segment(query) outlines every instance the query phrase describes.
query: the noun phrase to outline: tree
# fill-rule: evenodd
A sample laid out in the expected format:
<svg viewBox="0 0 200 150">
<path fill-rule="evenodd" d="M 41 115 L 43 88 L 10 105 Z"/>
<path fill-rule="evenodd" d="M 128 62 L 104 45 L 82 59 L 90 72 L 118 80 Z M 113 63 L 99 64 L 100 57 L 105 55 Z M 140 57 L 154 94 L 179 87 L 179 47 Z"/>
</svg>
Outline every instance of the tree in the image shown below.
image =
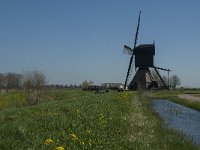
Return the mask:
<svg viewBox="0 0 200 150">
<path fill-rule="evenodd" d="M 92 82 L 94 81 L 90 81 L 84 80 L 86 81 L 83 81 L 82 85 L 81 83 L 82 87 L 86 87 L 94 83 Z"/>
<path fill-rule="evenodd" d="M 88 81 L 86 80 L 82 82 L 81 86 L 83 90 L 86 90 L 88 86 L 94 83 L 93 81 Z"/>
<path fill-rule="evenodd" d="M 8 72 L 8 73 L 5 74 L 5 79 L 4 77 L 5 81 L 5 85 L 7 89 L 7 90 L 12 89 L 16 89 L 20 88 L 21 80 L 22 75 L 21 74 Z"/>
<path fill-rule="evenodd" d="M 162 78 L 166 85 L 168 86 L 168 80 L 166 76 L 162 76 Z"/>
<path fill-rule="evenodd" d="M 22 81 L 23 87 L 28 90 L 37 91 L 41 90 L 46 84 L 47 83 L 47 79 L 44 73 L 40 71 L 36 70 L 32 70 L 34 71 L 28 71 L 23 74 Z"/>
<path fill-rule="evenodd" d="M 43 88 L 44 88 L 47 82 L 47 79 L 45 75 L 42 71 L 34 70 L 32 71 L 28 71 L 23 74 L 22 79 L 22 84 L 24 88 L 28 93 L 29 97 L 28 99 L 28 103 L 31 105 L 36 104 L 39 102 L 40 98 L 40 93 L 42 89 Z"/>
<path fill-rule="evenodd" d="M 6 84 L 5 79 L 5 78 L 4 74 L 0 73 L 0 89 L 6 88 L 5 87 L 5 82 Z"/>
<path fill-rule="evenodd" d="M 21 86 L 21 81 L 22 75 L 17 73 L 7 72 L 9 73 L 0 73 L 0 89 L 4 89 L 8 90 L 13 89 L 19 89 Z"/>
<path fill-rule="evenodd" d="M 170 85 L 174 90 L 179 84 L 180 86 L 180 80 L 178 76 L 176 75 L 174 75 L 170 77 Z"/>
</svg>

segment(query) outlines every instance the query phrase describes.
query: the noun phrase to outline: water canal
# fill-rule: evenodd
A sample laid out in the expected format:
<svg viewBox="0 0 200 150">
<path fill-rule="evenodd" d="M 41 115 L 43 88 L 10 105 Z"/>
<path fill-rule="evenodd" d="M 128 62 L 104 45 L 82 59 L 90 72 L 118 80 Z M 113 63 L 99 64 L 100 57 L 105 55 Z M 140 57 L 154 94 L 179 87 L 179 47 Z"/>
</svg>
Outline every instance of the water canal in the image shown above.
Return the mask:
<svg viewBox="0 0 200 150">
<path fill-rule="evenodd" d="M 200 145 L 200 112 L 178 104 L 172 102 L 167 100 L 162 100 L 153 100 L 152 102 L 152 106 L 153 108 L 165 122 L 165 126 L 169 128 L 175 129 L 179 131 L 187 136 L 192 139 L 192 141 L 196 144 Z"/>
</svg>

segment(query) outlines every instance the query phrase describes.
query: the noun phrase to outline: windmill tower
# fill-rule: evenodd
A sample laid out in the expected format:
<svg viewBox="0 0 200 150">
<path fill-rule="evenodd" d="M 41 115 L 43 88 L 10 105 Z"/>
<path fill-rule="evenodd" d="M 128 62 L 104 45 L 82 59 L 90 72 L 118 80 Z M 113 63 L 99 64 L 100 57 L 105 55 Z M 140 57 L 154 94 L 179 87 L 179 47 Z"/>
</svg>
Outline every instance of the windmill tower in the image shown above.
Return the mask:
<svg viewBox="0 0 200 150">
<path fill-rule="evenodd" d="M 124 53 L 131 55 L 125 82 L 124 87 L 125 89 L 127 86 L 127 84 L 132 72 L 134 69 L 135 67 L 136 72 L 132 80 L 128 86 L 128 89 L 131 90 L 137 90 L 138 88 L 145 89 L 143 90 L 154 88 L 158 88 L 158 83 L 153 77 L 149 68 L 151 68 L 155 69 L 155 71 L 160 79 L 163 85 L 163 87 L 167 89 L 168 87 L 164 81 L 163 80 L 158 71 L 158 69 L 166 71 L 168 71 L 168 75 L 170 70 L 154 66 L 155 46 L 155 44 L 142 44 L 138 46 L 137 45 L 138 36 L 140 23 L 140 19 L 141 11 L 140 11 L 138 19 L 138 23 L 136 32 L 135 37 L 134 48 L 132 49 L 128 46 L 124 45 Z M 135 66 L 132 64 L 135 63 Z"/>
</svg>

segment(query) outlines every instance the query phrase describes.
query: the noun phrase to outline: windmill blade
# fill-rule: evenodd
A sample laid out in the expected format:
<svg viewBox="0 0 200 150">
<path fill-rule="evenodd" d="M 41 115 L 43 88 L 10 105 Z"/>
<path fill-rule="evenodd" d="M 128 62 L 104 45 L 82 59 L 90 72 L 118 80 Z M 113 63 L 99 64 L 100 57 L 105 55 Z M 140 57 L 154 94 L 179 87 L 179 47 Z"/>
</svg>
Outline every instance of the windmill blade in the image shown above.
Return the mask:
<svg viewBox="0 0 200 150">
<path fill-rule="evenodd" d="M 138 37 L 139 30 L 140 22 L 141 11 L 140 11 L 138 19 L 138 23 L 136 32 L 135 36 L 134 49 L 136 48 Z"/>
<path fill-rule="evenodd" d="M 124 46 L 123 53 L 125 54 L 132 55 L 133 54 L 133 50 L 129 47 L 125 45 Z"/>
<path fill-rule="evenodd" d="M 129 78 L 131 74 L 130 68 L 131 70 L 133 61 L 134 54 L 135 53 L 132 53 L 130 60 L 128 69 L 125 82 L 124 86 L 124 90 L 125 89 Z M 138 37 L 140 23 L 140 19 L 141 11 L 140 11 L 138 19 L 138 23 L 136 32 L 135 37 L 134 45 L 133 52 L 134 50 L 136 48 Z"/>
</svg>

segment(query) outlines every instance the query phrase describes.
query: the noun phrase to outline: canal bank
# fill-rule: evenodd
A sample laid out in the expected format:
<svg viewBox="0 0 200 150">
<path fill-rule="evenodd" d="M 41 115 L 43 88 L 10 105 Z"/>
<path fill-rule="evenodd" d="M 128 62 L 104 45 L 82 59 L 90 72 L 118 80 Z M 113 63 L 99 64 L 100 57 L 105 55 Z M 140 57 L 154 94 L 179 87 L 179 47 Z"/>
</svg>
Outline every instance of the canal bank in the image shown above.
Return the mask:
<svg viewBox="0 0 200 150">
<path fill-rule="evenodd" d="M 183 97 L 179 97 L 179 95 L 184 94 L 188 94 L 188 92 L 187 91 L 173 90 L 160 90 L 162 91 L 152 92 L 144 92 L 143 94 L 144 96 L 147 100 L 149 104 L 150 110 L 151 108 L 155 115 L 159 117 L 161 120 L 163 129 L 169 129 L 171 132 L 171 130 L 178 133 L 177 134 L 181 135 L 187 139 L 187 140 L 191 142 L 191 144 L 195 142 L 194 141 L 192 138 L 188 138 L 183 132 L 184 131 L 179 131 L 176 129 L 171 128 L 167 127 L 166 126 L 164 119 L 161 119 L 161 117 L 162 118 L 159 114 L 159 113 L 155 111 L 156 110 L 152 108 L 152 100 L 159 99 L 166 99 L 172 102 L 175 102 L 176 104 L 180 104 L 187 107 L 194 109 L 198 111 L 200 111 L 200 102 L 190 100 L 186 99 L 183 99 Z M 171 108 L 171 113 L 175 113 L 173 114 L 178 115 L 179 112 L 180 114 L 180 109 L 175 109 L 173 112 Z M 196 148 L 194 149 L 200 149 L 200 146 L 195 144 L 193 144 Z M 200 95 L 200 91 L 195 91 L 196 96 L 197 95 Z M 195 143 L 197 143 L 196 141 Z M 190 92 L 191 94 L 191 91 Z M 169 110 L 170 112 L 170 109 Z M 197 137 L 198 139 L 198 136 Z"/>
<path fill-rule="evenodd" d="M 159 114 L 160 118 L 164 121 L 163 126 L 167 128 L 172 129 L 179 131 L 179 133 L 184 135 L 188 137 L 193 143 L 193 144 L 197 144 L 200 148 L 200 112 L 195 110 L 170 101 L 165 99 L 159 99 L 157 100 L 152 100 L 151 104 L 153 109 L 157 113 Z"/>
</svg>

